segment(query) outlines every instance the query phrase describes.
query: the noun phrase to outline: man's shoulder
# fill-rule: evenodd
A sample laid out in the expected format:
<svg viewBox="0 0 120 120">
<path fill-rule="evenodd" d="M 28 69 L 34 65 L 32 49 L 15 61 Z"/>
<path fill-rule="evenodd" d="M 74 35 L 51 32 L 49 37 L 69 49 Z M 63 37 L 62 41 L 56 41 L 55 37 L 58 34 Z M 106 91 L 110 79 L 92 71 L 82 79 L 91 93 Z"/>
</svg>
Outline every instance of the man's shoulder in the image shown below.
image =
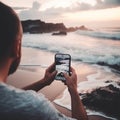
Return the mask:
<svg viewBox="0 0 120 120">
<path fill-rule="evenodd" d="M 22 90 L 6 84 L 0 84 L 0 97 L 1 95 L 0 104 L 0 118 L 6 118 L 14 119 L 16 117 L 18 120 L 18 115 L 19 117 L 19 119 L 25 120 L 29 119 L 33 119 L 37 120 L 41 118 L 45 120 L 48 119 L 53 119 L 51 120 L 57 119 L 70 120 L 74 120 L 71 118 L 69 118 L 58 112 L 50 102 L 50 101 L 45 98 L 43 94 L 39 93 L 39 94 L 34 91 L 31 90 L 27 91 Z M 16 116 L 14 116 L 15 114 Z"/>
<path fill-rule="evenodd" d="M 19 101 L 20 103 L 23 99 L 25 101 L 23 102 L 28 102 L 28 100 L 32 102 L 33 100 L 36 101 L 38 100 L 36 99 L 46 99 L 43 94 L 39 93 L 38 95 L 35 91 L 31 90 L 27 90 L 27 91 L 17 88 L 13 87 L 15 86 L 8 85 L 4 83 L 0 83 L 0 95 L 2 99 L 1 100 L 3 99 L 5 103 L 5 100 L 7 102 L 9 98 L 9 104 L 11 99 L 11 102 L 14 102 L 16 100 L 17 103 Z"/>
<path fill-rule="evenodd" d="M 0 108 L 1 106 L 0 110 L 1 109 L 5 110 L 6 108 L 10 111 L 14 111 L 19 110 L 17 111 L 22 112 L 23 109 L 27 111 L 32 111 L 35 110 L 37 111 L 38 107 L 39 105 L 39 107 L 42 106 L 43 102 L 45 104 L 46 102 L 46 104 L 50 102 L 45 98 L 43 94 L 39 93 L 39 94 L 32 90 L 27 90 L 27 91 L 20 89 L 14 87 L 3 83 L 1 84 L 0 85 L 0 97 L 1 95 L 0 99 L 1 97 L 0 102 Z M 28 106 L 32 106 L 30 107 Z M 27 109 L 29 108 L 29 110 Z"/>
<path fill-rule="evenodd" d="M 13 94 L 26 93 L 28 93 L 26 91 L 15 87 L 4 83 L 0 83 L 0 94 L 2 94 L 2 92 L 8 93 L 6 92 Z M 33 91 L 32 90 L 32 92 L 33 92 Z"/>
</svg>

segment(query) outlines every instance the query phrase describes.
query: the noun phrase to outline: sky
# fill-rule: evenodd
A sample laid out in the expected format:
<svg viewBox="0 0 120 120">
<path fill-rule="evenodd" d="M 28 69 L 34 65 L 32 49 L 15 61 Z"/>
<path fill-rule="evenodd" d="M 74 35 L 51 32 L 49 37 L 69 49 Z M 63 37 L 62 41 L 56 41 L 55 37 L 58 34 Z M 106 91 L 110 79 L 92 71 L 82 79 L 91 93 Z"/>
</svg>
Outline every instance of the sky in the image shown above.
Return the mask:
<svg viewBox="0 0 120 120">
<path fill-rule="evenodd" d="M 21 20 L 26 20 L 30 19 L 34 20 L 35 19 L 39 19 L 46 22 L 59 23 L 63 23 L 68 27 L 74 26 L 72 27 L 78 26 L 85 25 L 89 27 L 111 27 L 115 26 L 120 27 L 120 0 L 0 0 L 4 3 L 12 7 L 17 13 Z"/>
</svg>

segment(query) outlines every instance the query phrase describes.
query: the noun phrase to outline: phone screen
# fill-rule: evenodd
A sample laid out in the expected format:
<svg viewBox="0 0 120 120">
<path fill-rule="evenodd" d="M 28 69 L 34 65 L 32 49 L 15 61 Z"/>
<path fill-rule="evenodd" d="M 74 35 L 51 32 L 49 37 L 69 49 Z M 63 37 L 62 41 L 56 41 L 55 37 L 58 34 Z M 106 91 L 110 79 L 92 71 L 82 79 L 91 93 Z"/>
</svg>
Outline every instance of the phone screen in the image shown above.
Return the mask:
<svg viewBox="0 0 120 120">
<path fill-rule="evenodd" d="M 70 75 L 70 68 L 71 60 L 71 56 L 68 54 L 56 54 L 55 57 L 55 62 L 56 66 L 55 64 L 56 69 L 58 72 L 55 78 L 55 79 L 59 80 L 63 80 L 64 82 L 65 79 L 63 73 L 68 73 L 66 74 Z"/>
</svg>

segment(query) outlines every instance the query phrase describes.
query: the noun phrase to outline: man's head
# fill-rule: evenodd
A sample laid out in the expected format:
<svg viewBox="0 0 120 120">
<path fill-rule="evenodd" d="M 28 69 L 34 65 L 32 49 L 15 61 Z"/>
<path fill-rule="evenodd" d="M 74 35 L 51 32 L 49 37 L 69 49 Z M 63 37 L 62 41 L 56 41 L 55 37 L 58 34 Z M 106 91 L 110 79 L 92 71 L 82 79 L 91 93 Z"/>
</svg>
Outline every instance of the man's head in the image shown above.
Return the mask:
<svg viewBox="0 0 120 120">
<path fill-rule="evenodd" d="M 0 64 L 2 64 L 6 59 L 11 58 L 13 59 L 13 61 L 11 65 L 9 70 L 9 74 L 13 73 L 17 68 L 19 64 L 21 56 L 21 44 L 22 32 L 22 28 L 21 23 L 18 17 L 14 11 L 9 7 L 1 2 L 0 3 Z"/>
</svg>

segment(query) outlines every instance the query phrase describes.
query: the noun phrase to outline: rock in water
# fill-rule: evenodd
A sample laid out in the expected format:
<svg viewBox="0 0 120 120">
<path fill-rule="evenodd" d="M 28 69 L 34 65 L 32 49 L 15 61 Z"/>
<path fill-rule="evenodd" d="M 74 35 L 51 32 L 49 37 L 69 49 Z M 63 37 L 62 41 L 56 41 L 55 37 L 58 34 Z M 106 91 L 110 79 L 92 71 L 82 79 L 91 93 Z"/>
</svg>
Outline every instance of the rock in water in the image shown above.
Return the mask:
<svg viewBox="0 0 120 120">
<path fill-rule="evenodd" d="M 80 94 L 81 95 L 83 99 L 82 100 L 83 104 L 89 109 L 102 112 L 107 115 L 113 117 L 114 117 L 120 120 L 120 88 L 117 88 L 115 87 L 111 84 L 105 87 L 101 87 L 94 90 L 90 93 Z M 117 83 L 118 85 L 119 87 L 119 83 Z"/>
</svg>

